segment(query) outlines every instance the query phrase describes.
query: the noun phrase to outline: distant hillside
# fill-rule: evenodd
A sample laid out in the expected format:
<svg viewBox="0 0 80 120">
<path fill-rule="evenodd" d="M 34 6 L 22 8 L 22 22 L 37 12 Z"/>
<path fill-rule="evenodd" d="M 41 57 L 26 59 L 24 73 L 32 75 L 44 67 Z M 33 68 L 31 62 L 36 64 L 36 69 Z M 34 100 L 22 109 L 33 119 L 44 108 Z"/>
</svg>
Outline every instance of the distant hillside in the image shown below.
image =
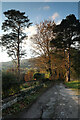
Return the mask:
<svg viewBox="0 0 80 120">
<path fill-rule="evenodd" d="M 35 66 L 36 58 L 32 58 L 30 59 L 25 59 L 21 60 L 21 68 L 35 68 Z M 7 69 L 15 67 L 15 64 L 11 61 L 7 62 L 2 62 L 2 68 L 3 70 L 7 70 Z"/>
</svg>

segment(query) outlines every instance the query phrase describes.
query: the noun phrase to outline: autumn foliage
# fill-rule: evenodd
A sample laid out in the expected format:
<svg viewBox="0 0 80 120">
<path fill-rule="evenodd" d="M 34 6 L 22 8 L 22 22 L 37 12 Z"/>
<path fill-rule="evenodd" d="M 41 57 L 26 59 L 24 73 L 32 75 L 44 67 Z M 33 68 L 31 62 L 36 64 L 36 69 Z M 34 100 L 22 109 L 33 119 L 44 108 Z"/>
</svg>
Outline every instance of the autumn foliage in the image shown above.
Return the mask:
<svg viewBox="0 0 80 120">
<path fill-rule="evenodd" d="M 25 74 L 25 81 L 29 81 L 33 80 L 34 71 L 31 70 L 29 71 Z"/>
</svg>

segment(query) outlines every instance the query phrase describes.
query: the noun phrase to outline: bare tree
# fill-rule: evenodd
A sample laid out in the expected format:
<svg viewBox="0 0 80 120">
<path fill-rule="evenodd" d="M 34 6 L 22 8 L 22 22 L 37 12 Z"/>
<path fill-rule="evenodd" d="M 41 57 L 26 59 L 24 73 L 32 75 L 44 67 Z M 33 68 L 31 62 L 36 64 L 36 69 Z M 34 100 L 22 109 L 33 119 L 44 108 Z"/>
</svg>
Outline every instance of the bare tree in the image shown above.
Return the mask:
<svg viewBox="0 0 80 120">
<path fill-rule="evenodd" d="M 42 59 L 39 59 L 39 63 L 40 61 L 43 65 L 44 63 L 45 69 L 49 71 L 51 76 L 52 76 L 52 70 L 51 66 L 52 68 L 51 63 L 51 56 L 52 50 L 50 46 L 50 41 L 54 38 L 53 29 L 55 28 L 56 24 L 55 25 L 54 21 L 50 21 L 46 20 L 44 21 L 43 21 L 39 24 L 36 25 L 37 30 L 37 34 L 33 35 L 32 37 L 33 47 L 33 51 L 35 54 L 40 56 L 41 58 Z"/>
</svg>

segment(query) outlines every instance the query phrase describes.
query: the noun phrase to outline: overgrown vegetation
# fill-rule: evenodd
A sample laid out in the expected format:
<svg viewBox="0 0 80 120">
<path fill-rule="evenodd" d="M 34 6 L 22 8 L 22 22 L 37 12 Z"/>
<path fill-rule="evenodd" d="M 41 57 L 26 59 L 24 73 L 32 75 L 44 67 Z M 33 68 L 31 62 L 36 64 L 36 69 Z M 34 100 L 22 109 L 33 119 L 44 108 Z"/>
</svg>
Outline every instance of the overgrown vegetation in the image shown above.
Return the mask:
<svg viewBox="0 0 80 120">
<path fill-rule="evenodd" d="M 53 83 L 52 81 L 49 81 L 45 83 L 44 82 L 43 87 L 41 87 L 35 91 L 35 92 L 28 95 L 26 93 L 26 97 L 22 100 L 21 100 L 14 104 L 10 107 L 7 108 L 3 110 L 3 116 L 11 114 L 9 115 L 14 114 L 16 114 L 24 109 L 29 107 L 42 93 L 54 84 Z"/>
<path fill-rule="evenodd" d="M 8 70 L 2 73 L 2 95 L 3 99 L 6 98 L 7 98 L 16 94 L 20 93 L 20 92 L 25 90 L 29 90 L 33 88 L 41 85 L 41 84 L 46 82 L 49 81 L 49 78 L 47 78 L 48 74 L 47 76 L 47 72 L 45 77 L 45 74 L 43 73 L 38 73 L 38 72 L 31 69 L 29 70 L 24 74 L 21 74 L 20 77 L 20 81 L 17 81 L 17 77 L 16 73 L 12 71 L 8 71 Z"/>
<path fill-rule="evenodd" d="M 75 81 L 65 82 L 65 85 L 68 87 L 76 89 L 80 89 L 80 81 L 78 80 Z"/>
<path fill-rule="evenodd" d="M 8 109 L 3 110 L 3 115 L 4 117 L 7 113 L 7 115 L 12 114 L 16 114 L 16 113 L 21 111 L 26 107 L 27 109 L 28 105 L 30 105 L 32 101 L 36 99 L 38 96 L 38 92 L 34 93 L 36 94 L 32 94 L 26 97 L 25 99 L 18 102 L 14 104 L 10 107 L 6 108 Z"/>
<path fill-rule="evenodd" d="M 20 83 L 21 82 L 17 81 L 17 79 L 16 75 L 10 72 L 3 72 L 2 75 L 2 95 L 3 99 L 12 95 L 14 95 L 14 94 L 19 92 L 20 90 Z"/>
</svg>

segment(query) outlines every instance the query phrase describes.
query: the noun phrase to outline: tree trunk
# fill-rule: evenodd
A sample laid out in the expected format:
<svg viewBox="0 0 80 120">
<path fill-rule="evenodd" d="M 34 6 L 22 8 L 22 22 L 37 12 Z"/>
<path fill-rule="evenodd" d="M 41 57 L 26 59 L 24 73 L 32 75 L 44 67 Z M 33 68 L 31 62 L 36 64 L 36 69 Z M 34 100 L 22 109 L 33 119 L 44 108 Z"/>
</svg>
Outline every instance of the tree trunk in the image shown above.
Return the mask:
<svg viewBox="0 0 80 120">
<path fill-rule="evenodd" d="M 68 63 L 68 67 L 69 65 L 68 69 L 69 67 L 68 71 L 69 71 L 68 77 L 68 81 L 70 81 L 70 47 L 68 53 L 68 60 L 69 58 Z"/>
<path fill-rule="evenodd" d="M 69 82 L 70 80 L 70 47 L 68 50 L 68 68 L 66 74 L 66 81 Z"/>
<path fill-rule="evenodd" d="M 19 37 L 19 31 L 20 27 L 18 30 L 18 44 L 17 57 L 17 70 L 18 74 L 17 72 L 18 79 L 20 82 L 20 51 L 19 47 L 20 49 L 19 44 L 20 44 Z"/>
<path fill-rule="evenodd" d="M 66 82 L 68 82 L 68 69 L 66 72 Z"/>
<path fill-rule="evenodd" d="M 51 65 L 51 61 L 49 57 L 48 65 L 49 63 L 49 69 L 50 77 L 52 80 L 52 72 Z"/>
<path fill-rule="evenodd" d="M 52 80 L 52 75 L 51 62 L 51 58 L 50 54 L 49 45 L 50 44 L 48 40 L 48 37 L 47 40 L 47 48 L 48 60 L 49 58 L 48 63 L 48 65 L 49 69 L 48 67 L 50 75 L 50 76 Z"/>
</svg>

